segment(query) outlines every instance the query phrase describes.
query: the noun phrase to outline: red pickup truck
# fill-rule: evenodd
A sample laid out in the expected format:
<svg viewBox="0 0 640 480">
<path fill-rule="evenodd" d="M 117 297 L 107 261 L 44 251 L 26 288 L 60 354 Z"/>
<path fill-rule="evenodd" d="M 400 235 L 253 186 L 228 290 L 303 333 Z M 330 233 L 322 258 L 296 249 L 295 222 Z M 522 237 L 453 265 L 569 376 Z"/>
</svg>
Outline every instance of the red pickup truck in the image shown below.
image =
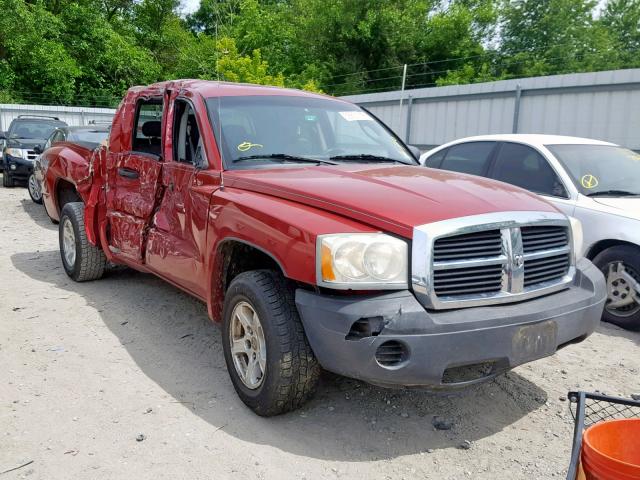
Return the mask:
<svg viewBox="0 0 640 480">
<path fill-rule="evenodd" d="M 183 79 L 130 89 L 116 112 L 107 146 L 94 152 L 77 188 L 77 201 L 65 202 L 61 196 L 47 207 L 51 218 L 58 219 L 61 256 L 66 273 L 76 281 L 98 279 L 108 261 L 152 273 L 207 303 L 210 319 L 221 323 L 225 359 L 233 385 L 243 402 L 261 416 L 274 415 L 297 408 L 313 394 L 321 368 L 383 386 L 423 386 L 435 389 L 456 388 L 485 381 L 517 365 L 553 354 L 558 348 L 585 339 L 598 325 L 606 295 L 603 276 L 587 259 L 577 257 L 581 228 L 545 201 L 517 187 L 477 177 L 420 168 L 411 149 L 367 111 L 342 100 L 294 90 Z"/>
</svg>

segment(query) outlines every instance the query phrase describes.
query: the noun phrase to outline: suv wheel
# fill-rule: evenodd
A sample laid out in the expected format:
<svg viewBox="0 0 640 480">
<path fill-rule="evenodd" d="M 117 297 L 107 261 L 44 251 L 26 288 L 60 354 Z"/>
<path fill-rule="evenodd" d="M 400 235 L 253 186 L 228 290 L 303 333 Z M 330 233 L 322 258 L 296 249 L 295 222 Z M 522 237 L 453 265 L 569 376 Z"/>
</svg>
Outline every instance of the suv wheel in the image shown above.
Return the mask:
<svg viewBox="0 0 640 480">
<path fill-rule="evenodd" d="M 42 196 L 42 192 L 41 187 L 34 174 L 32 173 L 28 179 L 28 191 L 32 201 L 38 204 L 42 204 L 43 201 Z"/>
<path fill-rule="evenodd" d="M 3 173 L 3 187 L 8 188 L 13 188 L 15 184 L 14 180 L 11 176 L 6 167 Z"/>
<path fill-rule="evenodd" d="M 281 274 L 266 269 L 241 273 L 235 277 L 226 293 L 223 312 L 222 339 L 226 365 L 236 392 L 244 403 L 258 415 L 269 416 L 281 414 L 298 408 L 312 396 L 318 384 L 320 367 L 309 345 L 294 302 L 294 288 Z"/>
<path fill-rule="evenodd" d="M 594 264 L 602 271 L 606 278 L 608 296 L 603 315 L 603 320 L 617 325 L 623 328 L 636 330 L 640 330 L 640 250 L 634 246 L 621 245 L 606 249 L 595 257 Z"/>
<path fill-rule="evenodd" d="M 59 226 L 59 240 L 62 262 L 67 275 L 77 282 L 99 279 L 103 275 L 106 263 L 106 258 L 103 251 L 89 242 L 86 236 L 84 222 L 84 204 L 80 202 L 72 202 L 65 205 L 62 211 Z"/>
</svg>

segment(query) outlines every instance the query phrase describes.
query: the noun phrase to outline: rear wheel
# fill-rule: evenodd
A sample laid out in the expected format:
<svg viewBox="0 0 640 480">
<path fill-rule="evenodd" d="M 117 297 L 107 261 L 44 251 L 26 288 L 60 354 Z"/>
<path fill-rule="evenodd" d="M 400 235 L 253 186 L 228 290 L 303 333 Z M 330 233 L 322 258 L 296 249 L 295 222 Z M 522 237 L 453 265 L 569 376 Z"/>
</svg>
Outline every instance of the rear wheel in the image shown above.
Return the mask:
<svg viewBox="0 0 640 480">
<path fill-rule="evenodd" d="M 267 270 L 257 270 L 239 274 L 232 282 L 226 293 L 223 314 L 222 337 L 226 365 L 236 392 L 244 403 L 257 414 L 263 416 L 273 416 L 296 409 L 306 402 L 314 393 L 319 379 L 320 367 L 309 345 L 294 302 L 294 289 L 281 274 Z"/>
<path fill-rule="evenodd" d="M 42 204 L 43 200 L 42 199 L 42 194 L 41 187 L 34 174 L 32 173 L 28 179 L 28 188 L 29 194 L 33 202 L 38 204 Z"/>
<path fill-rule="evenodd" d="M 79 282 L 99 279 L 103 275 L 106 263 L 106 258 L 103 251 L 89 242 L 86 236 L 84 221 L 84 204 L 79 202 L 66 203 L 62 210 L 59 227 L 59 240 L 62 263 L 68 276 Z"/>
<path fill-rule="evenodd" d="M 608 295 L 603 316 L 603 320 L 627 329 L 640 330 L 640 248 L 626 245 L 620 245 L 606 249 L 595 257 L 594 264 L 602 271 L 606 278 Z"/>
</svg>

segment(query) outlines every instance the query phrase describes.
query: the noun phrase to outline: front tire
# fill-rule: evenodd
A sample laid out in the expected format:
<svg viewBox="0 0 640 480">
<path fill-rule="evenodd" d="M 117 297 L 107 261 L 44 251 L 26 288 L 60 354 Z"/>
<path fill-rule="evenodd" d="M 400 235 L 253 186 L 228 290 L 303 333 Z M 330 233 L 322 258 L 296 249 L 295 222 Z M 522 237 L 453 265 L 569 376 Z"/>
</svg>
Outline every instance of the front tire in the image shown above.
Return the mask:
<svg viewBox="0 0 640 480">
<path fill-rule="evenodd" d="M 33 202 L 37 204 L 42 204 L 43 202 L 41 186 L 39 184 L 36 178 L 34 172 L 29 176 L 27 185 L 29 194 Z"/>
<path fill-rule="evenodd" d="M 602 319 L 626 329 L 635 330 L 640 330 L 640 251 L 637 247 L 626 245 L 619 245 L 606 249 L 595 257 L 594 263 L 602 272 L 605 276 L 607 281 L 607 300 Z"/>
<path fill-rule="evenodd" d="M 72 202 L 66 204 L 62 210 L 59 225 L 59 240 L 61 257 L 64 268 L 69 277 L 78 282 L 93 280 L 101 278 L 105 270 L 106 258 L 103 251 L 89 242 L 86 236 L 84 221 L 84 204 L 80 202 Z"/>
<path fill-rule="evenodd" d="M 3 187 L 8 188 L 13 188 L 15 185 L 15 181 L 9 173 L 7 168 L 6 167 L 3 173 Z"/>
<path fill-rule="evenodd" d="M 225 295 L 222 330 L 223 351 L 230 378 L 239 397 L 250 409 L 260 416 L 273 416 L 297 409 L 313 395 L 319 381 L 320 367 L 308 343 L 294 300 L 294 288 L 281 274 L 267 270 L 257 270 L 242 273 L 235 277 Z"/>
</svg>

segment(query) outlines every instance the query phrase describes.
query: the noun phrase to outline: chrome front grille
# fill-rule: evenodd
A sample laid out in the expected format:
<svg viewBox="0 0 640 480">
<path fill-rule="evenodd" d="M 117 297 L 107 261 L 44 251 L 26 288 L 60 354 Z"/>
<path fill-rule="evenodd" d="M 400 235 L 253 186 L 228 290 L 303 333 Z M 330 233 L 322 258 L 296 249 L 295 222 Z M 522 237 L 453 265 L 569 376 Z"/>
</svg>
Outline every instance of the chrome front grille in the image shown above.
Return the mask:
<svg viewBox="0 0 640 480">
<path fill-rule="evenodd" d="M 568 245 L 569 234 L 567 227 L 559 226 L 529 226 L 521 228 L 524 254 L 525 253 L 562 247 Z"/>
<path fill-rule="evenodd" d="M 506 212 L 499 214 L 491 214 L 460 218 L 417 227 L 414 231 L 412 259 L 412 283 L 417 296 L 427 308 L 456 308 L 518 301 L 553 292 L 566 287 L 572 281 L 575 271 L 573 255 L 571 251 L 571 233 L 568 220 L 562 214 L 541 212 Z"/>
<path fill-rule="evenodd" d="M 26 150 L 26 155 L 28 160 L 35 161 L 36 157 L 37 159 L 37 154 L 32 150 Z"/>
<path fill-rule="evenodd" d="M 524 286 L 525 288 L 544 283 L 561 279 L 566 275 L 570 267 L 570 255 L 566 253 L 559 255 L 528 260 L 525 260 L 524 267 Z"/>
</svg>

